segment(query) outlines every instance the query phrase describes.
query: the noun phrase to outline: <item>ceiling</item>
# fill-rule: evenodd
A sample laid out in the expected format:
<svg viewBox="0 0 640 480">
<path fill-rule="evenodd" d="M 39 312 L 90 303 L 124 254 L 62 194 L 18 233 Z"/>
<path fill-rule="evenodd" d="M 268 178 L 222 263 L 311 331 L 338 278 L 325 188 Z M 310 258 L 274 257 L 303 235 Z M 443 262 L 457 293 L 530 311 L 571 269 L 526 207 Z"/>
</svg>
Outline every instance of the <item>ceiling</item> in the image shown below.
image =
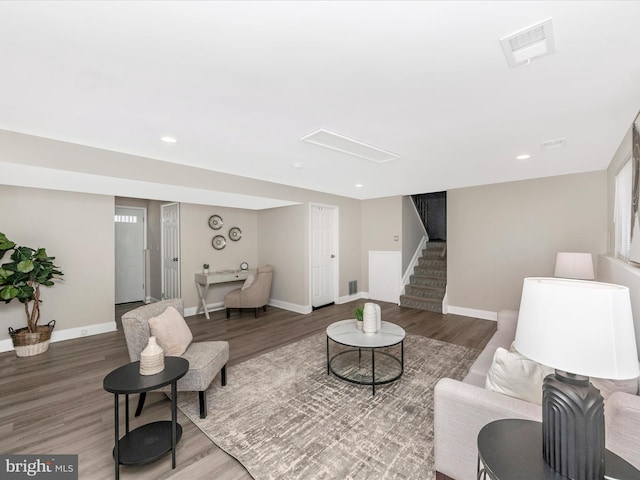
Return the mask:
<svg viewBox="0 0 640 480">
<path fill-rule="evenodd" d="M 640 107 L 640 2 L 593 1 L 353 2 L 215 2 L 113 2 L 4 1 L 0 5 L 0 128 L 360 199 L 445 190 L 460 187 L 605 169 Z M 556 53 L 519 67 L 509 68 L 498 39 L 552 17 Z M 401 157 L 384 163 L 377 163 L 299 140 L 321 128 L 379 147 Z M 566 148 L 541 150 L 540 142 L 566 137 Z M 168 135 L 179 140 L 169 145 L 159 139 Z M 529 160 L 515 160 L 521 154 L 532 155 Z"/>
</svg>

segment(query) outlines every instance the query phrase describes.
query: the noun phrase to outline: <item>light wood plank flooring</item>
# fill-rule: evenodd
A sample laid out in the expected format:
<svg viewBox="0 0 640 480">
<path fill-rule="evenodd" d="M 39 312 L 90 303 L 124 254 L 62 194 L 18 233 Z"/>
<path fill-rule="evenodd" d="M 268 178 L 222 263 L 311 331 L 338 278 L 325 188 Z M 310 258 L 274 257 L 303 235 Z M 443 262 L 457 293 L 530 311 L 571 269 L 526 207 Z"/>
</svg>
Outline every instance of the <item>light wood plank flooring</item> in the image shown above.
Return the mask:
<svg viewBox="0 0 640 480">
<path fill-rule="evenodd" d="M 136 305 L 116 306 L 116 316 L 120 331 L 51 344 L 47 353 L 27 358 L 17 358 L 13 352 L 0 353 L 0 452 L 30 454 L 79 454 L 79 478 L 90 480 L 113 478 L 113 396 L 102 389 L 102 380 L 107 373 L 129 361 L 125 341 L 119 322 L 120 314 Z M 202 314 L 186 318 L 196 340 L 226 340 L 230 342 L 230 365 L 237 363 L 322 331 L 332 322 L 353 317 L 351 311 L 362 301 L 325 307 L 305 316 L 271 307 L 256 320 L 251 312 L 226 320 L 224 311 L 213 312 L 209 321 Z M 177 469 L 171 470 L 170 454 L 149 465 L 121 467 L 121 479 L 218 479 L 251 479 L 248 473 L 236 460 L 219 449 L 180 412 L 178 420 L 183 426 L 183 437 L 176 449 Z M 495 322 L 421 311 L 381 302 L 383 319 L 403 326 L 407 332 L 474 348 L 482 348 L 495 331 Z M 170 419 L 170 401 L 162 393 L 149 393 L 142 416 L 132 420 L 132 428 L 152 421 Z M 138 399 L 135 395 L 130 402 L 133 410 Z M 234 382 L 231 374 L 227 381 Z M 213 409 L 208 415 L 216 415 Z"/>
</svg>

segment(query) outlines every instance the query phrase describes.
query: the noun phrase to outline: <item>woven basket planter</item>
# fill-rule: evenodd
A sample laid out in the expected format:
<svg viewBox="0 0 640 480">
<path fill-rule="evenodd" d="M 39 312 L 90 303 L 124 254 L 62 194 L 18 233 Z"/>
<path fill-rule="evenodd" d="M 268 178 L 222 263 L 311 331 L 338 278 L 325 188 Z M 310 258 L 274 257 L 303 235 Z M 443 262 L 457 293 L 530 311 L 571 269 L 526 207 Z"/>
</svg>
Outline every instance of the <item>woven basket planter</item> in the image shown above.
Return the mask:
<svg viewBox="0 0 640 480">
<path fill-rule="evenodd" d="M 36 333 L 30 333 L 27 327 L 22 328 L 15 330 L 9 326 L 9 334 L 12 340 L 15 352 L 18 357 L 23 357 L 32 356 L 48 351 L 51 335 L 55 326 L 55 320 L 51 320 L 47 325 L 37 327 Z"/>
</svg>

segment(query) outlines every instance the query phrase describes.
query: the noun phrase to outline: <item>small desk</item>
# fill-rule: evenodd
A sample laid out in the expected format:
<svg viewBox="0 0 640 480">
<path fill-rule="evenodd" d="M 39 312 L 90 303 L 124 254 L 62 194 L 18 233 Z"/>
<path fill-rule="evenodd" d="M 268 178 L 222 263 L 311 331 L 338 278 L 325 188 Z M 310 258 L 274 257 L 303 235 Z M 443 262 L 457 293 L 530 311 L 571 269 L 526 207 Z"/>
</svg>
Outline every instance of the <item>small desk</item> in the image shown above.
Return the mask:
<svg viewBox="0 0 640 480">
<path fill-rule="evenodd" d="M 477 441 L 478 449 L 478 463 L 477 476 L 478 480 L 489 478 L 495 480 L 567 480 L 567 478 L 554 471 L 544 460 L 542 450 L 542 423 L 533 421 L 516 419 L 505 419 L 492 422 L 486 425 L 480 430 Z M 640 480 L 640 471 L 620 457 L 606 449 L 605 454 L 605 479 L 628 480 Z"/>
<path fill-rule="evenodd" d="M 160 373 L 153 375 L 139 375 L 140 362 L 133 362 L 113 370 L 104 378 L 103 387 L 106 391 L 114 394 L 114 414 L 115 444 L 113 453 L 115 464 L 115 479 L 119 480 L 119 464 L 143 464 L 152 462 L 171 450 L 172 454 L 172 468 L 175 468 L 175 450 L 182 433 L 182 428 L 177 422 L 177 381 L 185 375 L 189 369 L 189 362 L 184 358 L 166 356 L 165 361 L 165 369 Z M 129 431 L 129 394 L 141 393 L 156 389 L 171 384 L 171 421 L 162 421 L 150 423 Z M 119 438 L 119 394 L 125 394 L 125 402 L 126 414 L 125 425 L 126 431 L 123 437 Z"/>
<path fill-rule="evenodd" d="M 209 272 L 208 274 L 198 273 L 195 274 L 195 283 L 203 310 L 207 319 L 210 319 L 209 313 L 206 301 L 207 295 L 210 285 L 224 283 L 240 281 L 246 280 L 249 274 L 248 270 L 224 270 L 220 271 Z"/>
</svg>

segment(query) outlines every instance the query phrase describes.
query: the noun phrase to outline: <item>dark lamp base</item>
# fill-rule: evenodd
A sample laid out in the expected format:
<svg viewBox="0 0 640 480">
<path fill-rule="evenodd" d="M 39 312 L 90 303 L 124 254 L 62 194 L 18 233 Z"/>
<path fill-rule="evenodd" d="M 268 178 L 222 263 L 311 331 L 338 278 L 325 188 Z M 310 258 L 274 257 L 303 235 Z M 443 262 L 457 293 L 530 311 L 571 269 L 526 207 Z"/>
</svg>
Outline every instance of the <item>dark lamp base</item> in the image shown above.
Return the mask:
<svg viewBox="0 0 640 480">
<path fill-rule="evenodd" d="M 588 378 L 556 370 L 554 374 L 549 375 L 544 379 L 542 408 L 543 418 L 543 453 L 546 463 L 558 473 L 573 480 L 604 480 L 605 429 L 604 424 L 604 403 L 599 391 L 590 383 Z"/>
</svg>

